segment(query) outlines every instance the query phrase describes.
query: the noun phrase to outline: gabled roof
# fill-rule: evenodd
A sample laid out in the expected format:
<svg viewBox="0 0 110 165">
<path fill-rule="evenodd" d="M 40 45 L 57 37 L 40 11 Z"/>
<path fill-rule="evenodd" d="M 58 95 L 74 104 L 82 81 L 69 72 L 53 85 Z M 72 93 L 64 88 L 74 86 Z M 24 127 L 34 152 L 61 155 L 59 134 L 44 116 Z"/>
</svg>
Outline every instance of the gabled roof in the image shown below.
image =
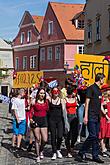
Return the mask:
<svg viewBox="0 0 110 165">
<path fill-rule="evenodd" d="M 43 23 L 44 17 L 42 16 L 34 16 L 36 15 L 32 16 L 33 20 L 34 20 L 35 24 L 36 27 L 39 32 L 41 31 L 41 28 Z"/>
<path fill-rule="evenodd" d="M 67 40 L 84 40 L 84 30 L 82 30 L 76 29 L 76 28 L 72 23 L 72 21 L 71 21 L 76 14 L 81 12 L 82 10 L 83 12 L 84 4 L 68 4 L 64 3 L 50 2 L 50 4 L 60 25 L 63 32 Z"/>
<path fill-rule="evenodd" d="M 0 38 L 0 49 L 12 49 L 11 46 L 12 45 L 7 43 L 7 42 Z"/>
<path fill-rule="evenodd" d="M 25 11 L 25 12 L 20 22 L 19 27 L 21 27 L 27 15 L 29 16 L 27 17 L 29 17 L 32 24 L 36 23 L 35 24 L 36 29 L 40 32 L 42 25 L 44 17 L 43 16 L 39 16 L 35 15 L 33 16 L 28 12 L 30 11 Z"/>
<path fill-rule="evenodd" d="M 19 27 L 21 27 L 23 23 L 26 16 L 27 14 L 28 16 L 31 20 L 31 23 L 35 23 L 34 22 L 30 13 L 28 12 L 30 11 L 25 11 L 19 25 Z"/>
</svg>

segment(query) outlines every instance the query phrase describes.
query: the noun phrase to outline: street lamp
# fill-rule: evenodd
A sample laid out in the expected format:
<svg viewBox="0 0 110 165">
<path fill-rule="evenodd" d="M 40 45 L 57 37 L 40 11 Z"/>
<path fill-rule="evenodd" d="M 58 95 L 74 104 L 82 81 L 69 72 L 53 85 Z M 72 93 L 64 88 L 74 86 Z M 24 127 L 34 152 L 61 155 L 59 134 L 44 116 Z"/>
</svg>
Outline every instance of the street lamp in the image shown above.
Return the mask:
<svg viewBox="0 0 110 165">
<path fill-rule="evenodd" d="M 69 67 L 69 66 L 68 62 L 66 60 L 66 63 L 64 65 L 64 71 L 66 75 Z"/>
</svg>

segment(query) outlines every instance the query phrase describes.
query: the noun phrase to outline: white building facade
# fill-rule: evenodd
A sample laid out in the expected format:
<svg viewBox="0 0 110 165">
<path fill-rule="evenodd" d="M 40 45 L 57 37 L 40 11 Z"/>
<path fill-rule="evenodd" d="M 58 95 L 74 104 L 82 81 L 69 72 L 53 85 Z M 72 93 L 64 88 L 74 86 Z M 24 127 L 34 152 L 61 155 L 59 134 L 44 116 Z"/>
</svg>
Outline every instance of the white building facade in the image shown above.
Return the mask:
<svg viewBox="0 0 110 165">
<path fill-rule="evenodd" d="M 14 71 L 13 66 L 13 52 L 11 46 L 12 45 L 7 43 L 7 42 L 0 38 L 0 93 L 3 95 L 8 96 L 10 91 L 13 86 L 13 69 Z"/>
</svg>

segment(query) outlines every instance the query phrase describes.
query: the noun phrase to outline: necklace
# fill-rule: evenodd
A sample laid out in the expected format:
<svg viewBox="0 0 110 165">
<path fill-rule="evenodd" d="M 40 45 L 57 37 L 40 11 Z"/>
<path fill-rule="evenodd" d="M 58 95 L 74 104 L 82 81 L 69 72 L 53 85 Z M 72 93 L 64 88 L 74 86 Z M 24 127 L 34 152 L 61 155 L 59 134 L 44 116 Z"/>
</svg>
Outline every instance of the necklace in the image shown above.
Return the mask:
<svg viewBox="0 0 110 165">
<path fill-rule="evenodd" d="M 55 98 L 57 99 L 52 99 L 52 103 L 55 105 L 57 105 L 59 101 L 59 97 Z"/>
</svg>

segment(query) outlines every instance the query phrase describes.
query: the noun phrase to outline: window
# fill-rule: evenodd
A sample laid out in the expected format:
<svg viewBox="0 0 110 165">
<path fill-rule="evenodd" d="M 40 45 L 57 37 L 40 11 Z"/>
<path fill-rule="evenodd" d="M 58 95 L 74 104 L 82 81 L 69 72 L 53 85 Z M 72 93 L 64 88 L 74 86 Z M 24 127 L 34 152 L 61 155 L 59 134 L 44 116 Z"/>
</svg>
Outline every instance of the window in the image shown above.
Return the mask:
<svg viewBox="0 0 110 165">
<path fill-rule="evenodd" d="M 33 69 L 37 67 L 37 56 L 35 55 L 31 56 L 30 57 L 30 68 L 32 69 L 33 67 Z"/>
<path fill-rule="evenodd" d="M 48 47 L 47 51 L 48 49 L 47 59 L 50 61 L 52 61 L 52 47 Z"/>
<path fill-rule="evenodd" d="M 24 32 L 22 32 L 21 35 L 21 44 L 25 43 L 24 42 Z"/>
<path fill-rule="evenodd" d="M 24 70 L 27 69 L 27 56 L 23 56 L 23 68 Z"/>
<path fill-rule="evenodd" d="M 92 43 L 92 24 L 88 24 L 88 44 L 91 43 Z"/>
<path fill-rule="evenodd" d="M 101 26 L 100 17 L 97 17 L 96 20 L 96 41 L 102 40 L 101 39 Z"/>
<path fill-rule="evenodd" d="M 80 29 L 84 29 L 84 20 L 78 20 L 78 28 Z"/>
<path fill-rule="evenodd" d="M 18 70 L 19 68 L 19 57 L 16 57 L 15 62 L 15 70 Z"/>
<path fill-rule="evenodd" d="M 57 61 L 58 60 L 59 61 L 60 60 L 61 52 L 61 47 L 60 46 L 56 46 L 55 49 L 55 60 Z"/>
<path fill-rule="evenodd" d="M 27 42 L 30 42 L 31 40 L 31 31 L 28 31 L 27 36 Z"/>
<path fill-rule="evenodd" d="M 48 35 L 54 34 L 53 33 L 53 21 L 49 21 L 48 26 Z"/>
<path fill-rule="evenodd" d="M 43 61 L 45 61 L 45 48 L 41 48 L 40 53 L 40 59 L 41 63 Z"/>
<path fill-rule="evenodd" d="M 108 10 L 109 18 L 109 34 L 110 32 L 110 9 Z"/>
<path fill-rule="evenodd" d="M 84 45 L 78 45 L 77 48 L 77 53 L 80 54 L 84 54 Z"/>
</svg>

